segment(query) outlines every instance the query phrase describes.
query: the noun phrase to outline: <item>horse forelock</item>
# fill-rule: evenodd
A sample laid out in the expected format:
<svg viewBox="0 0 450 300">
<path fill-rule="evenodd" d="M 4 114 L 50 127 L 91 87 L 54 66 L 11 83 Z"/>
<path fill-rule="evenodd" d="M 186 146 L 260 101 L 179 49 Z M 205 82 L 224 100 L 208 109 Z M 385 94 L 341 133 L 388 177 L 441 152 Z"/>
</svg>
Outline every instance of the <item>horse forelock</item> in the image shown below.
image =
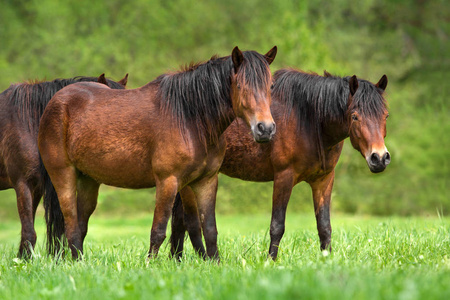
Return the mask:
<svg viewBox="0 0 450 300">
<path fill-rule="evenodd" d="M 261 90 L 265 92 L 272 83 L 272 78 L 270 68 L 266 58 L 261 54 L 255 51 L 244 51 L 243 53 L 244 59 L 241 66 L 239 67 L 236 78 L 238 82 L 247 85 L 247 87 L 254 91 Z"/>
<path fill-rule="evenodd" d="M 365 117 L 370 118 L 374 118 L 378 119 L 383 118 L 387 110 L 387 103 L 383 95 L 384 90 L 382 90 L 372 83 L 366 80 L 358 79 L 358 88 L 354 96 L 350 106 L 348 108 L 349 112 L 356 110 Z M 349 77 L 344 78 L 348 83 Z"/>
</svg>

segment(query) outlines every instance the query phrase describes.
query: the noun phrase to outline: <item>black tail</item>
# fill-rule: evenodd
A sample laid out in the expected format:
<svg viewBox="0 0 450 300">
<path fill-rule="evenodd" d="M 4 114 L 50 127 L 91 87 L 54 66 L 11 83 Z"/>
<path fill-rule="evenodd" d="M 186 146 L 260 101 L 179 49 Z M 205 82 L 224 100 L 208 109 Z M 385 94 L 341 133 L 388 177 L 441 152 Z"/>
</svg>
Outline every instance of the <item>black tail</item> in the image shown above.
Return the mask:
<svg viewBox="0 0 450 300">
<path fill-rule="evenodd" d="M 185 232 L 186 230 L 184 222 L 184 213 L 180 194 L 177 193 L 174 203 L 172 213 L 171 227 L 172 233 L 170 239 L 171 249 L 171 253 L 172 257 L 176 257 L 179 261 L 182 256 L 184 242 Z"/>
<path fill-rule="evenodd" d="M 61 248 L 64 231 L 64 218 L 59 203 L 57 194 L 54 188 L 50 178 L 41 160 L 41 167 L 40 165 L 41 173 L 44 183 L 44 198 L 45 218 L 47 226 L 47 249 L 49 254 L 55 255 L 59 252 Z"/>
</svg>

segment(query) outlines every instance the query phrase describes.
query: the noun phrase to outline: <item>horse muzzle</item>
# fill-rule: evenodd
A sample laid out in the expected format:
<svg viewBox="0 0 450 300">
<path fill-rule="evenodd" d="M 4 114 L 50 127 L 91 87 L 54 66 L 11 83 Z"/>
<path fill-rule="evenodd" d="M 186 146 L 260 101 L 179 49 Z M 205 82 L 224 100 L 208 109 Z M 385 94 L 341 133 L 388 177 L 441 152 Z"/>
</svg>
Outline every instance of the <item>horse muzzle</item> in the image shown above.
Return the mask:
<svg viewBox="0 0 450 300">
<path fill-rule="evenodd" d="M 391 162 L 391 158 L 390 154 L 387 150 L 382 156 L 375 152 L 370 155 L 366 160 L 370 170 L 373 173 L 378 173 L 384 171 L 387 165 Z"/>
<path fill-rule="evenodd" d="M 265 143 L 270 141 L 273 137 L 276 131 L 276 126 L 274 122 L 264 123 L 265 122 L 260 122 L 254 127 L 256 128 L 252 128 L 252 131 L 255 141 L 259 143 Z"/>
</svg>

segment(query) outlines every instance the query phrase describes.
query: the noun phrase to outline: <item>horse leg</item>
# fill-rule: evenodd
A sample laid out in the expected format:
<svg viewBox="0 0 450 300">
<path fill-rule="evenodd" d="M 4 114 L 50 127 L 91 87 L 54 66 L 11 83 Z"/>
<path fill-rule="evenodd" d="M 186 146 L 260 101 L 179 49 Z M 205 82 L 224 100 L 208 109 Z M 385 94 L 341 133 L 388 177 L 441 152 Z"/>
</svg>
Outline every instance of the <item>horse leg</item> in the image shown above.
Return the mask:
<svg viewBox="0 0 450 300">
<path fill-rule="evenodd" d="M 64 219 L 64 223 L 65 233 L 72 256 L 75 260 L 79 258 L 78 250 L 82 255 L 83 251 L 83 246 L 80 229 L 78 225 L 76 188 L 77 184 L 77 171 L 72 165 L 67 167 L 47 169 L 51 178 L 58 197 L 61 209 Z"/>
<path fill-rule="evenodd" d="M 274 260 L 276 260 L 278 253 L 279 245 L 283 235 L 285 231 L 285 225 L 286 211 L 294 183 L 293 175 L 291 170 L 286 170 L 282 172 L 275 173 L 274 179 L 273 196 L 273 200 L 272 215 L 270 227 L 270 234 L 271 240 L 269 250 L 269 256 Z"/>
<path fill-rule="evenodd" d="M 165 238 L 166 234 L 167 224 L 171 214 L 171 210 L 173 206 L 174 199 L 176 195 L 178 187 L 178 179 L 174 176 L 165 179 L 157 182 L 156 187 L 156 201 L 153 221 L 150 238 L 150 247 L 148 255 L 149 258 L 156 258 L 158 254 L 159 249 Z"/>
<path fill-rule="evenodd" d="M 175 257 L 179 262 L 183 252 L 185 233 L 186 230 L 184 222 L 184 211 L 180 193 L 179 192 L 176 196 L 172 211 L 171 228 L 172 233 L 170 238 L 171 250 L 171 257 Z"/>
<path fill-rule="evenodd" d="M 206 252 L 203 243 L 202 238 L 202 234 L 200 221 L 198 213 L 196 196 L 193 191 L 189 186 L 187 186 L 181 190 L 180 193 L 182 199 L 184 214 L 184 223 L 188 232 L 192 245 L 195 250 L 201 257 L 206 258 Z"/>
<path fill-rule="evenodd" d="M 33 199 L 32 194 L 28 185 L 24 182 L 19 182 L 15 185 L 15 189 L 17 198 L 17 203 L 19 215 L 21 222 L 22 227 L 21 232 L 21 239 L 18 256 L 22 258 L 30 258 L 31 254 L 31 250 L 34 248 L 36 241 L 36 233 L 34 227 L 34 221 L 36 209 L 34 203 Z"/>
<path fill-rule="evenodd" d="M 86 176 L 80 175 L 77 179 L 77 205 L 78 225 L 80 229 L 82 243 L 83 243 L 87 233 L 88 227 L 88 222 L 90 217 L 94 211 L 97 205 L 98 191 L 100 185 L 96 181 L 91 178 Z"/>
<path fill-rule="evenodd" d="M 197 199 L 199 216 L 202 227 L 205 240 L 208 258 L 209 257 L 220 261 L 217 245 L 217 229 L 215 215 L 215 207 L 218 182 L 218 176 L 217 174 L 212 177 L 205 178 L 191 186 Z"/>
<path fill-rule="evenodd" d="M 333 186 L 335 173 L 334 174 L 334 170 L 325 176 L 318 179 L 310 184 L 313 194 L 314 206 L 317 225 L 318 232 L 320 240 L 320 249 L 323 250 L 328 249 L 331 253 L 331 235 L 332 231 L 330 221 L 330 210 L 331 194 Z"/>
</svg>

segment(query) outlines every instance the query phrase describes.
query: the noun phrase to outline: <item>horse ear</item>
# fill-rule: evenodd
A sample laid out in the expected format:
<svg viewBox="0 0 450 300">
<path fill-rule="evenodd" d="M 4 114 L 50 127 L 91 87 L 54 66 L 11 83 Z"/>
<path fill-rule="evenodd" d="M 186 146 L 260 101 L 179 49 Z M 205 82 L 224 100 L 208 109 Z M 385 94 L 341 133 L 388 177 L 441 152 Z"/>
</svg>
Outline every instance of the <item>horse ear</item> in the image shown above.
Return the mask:
<svg viewBox="0 0 450 300">
<path fill-rule="evenodd" d="M 104 84 L 108 86 L 107 81 L 105 77 L 105 73 L 102 73 L 98 78 L 98 82 L 102 84 Z"/>
<path fill-rule="evenodd" d="M 234 66 L 235 73 L 237 73 L 237 72 L 239 68 L 242 64 L 244 60 L 243 54 L 239 49 L 237 46 L 233 49 L 232 54 L 232 59 Z"/>
<path fill-rule="evenodd" d="M 378 83 L 377 82 L 376 86 L 384 91 L 386 89 L 388 82 L 387 76 L 385 75 L 383 75 L 380 79 Z"/>
<path fill-rule="evenodd" d="M 128 79 L 128 73 L 123 77 L 125 78 L 123 78 L 119 81 L 117 82 L 124 87 L 126 87 Z"/>
<path fill-rule="evenodd" d="M 272 63 L 276 56 L 277 52 L 277 46 L 275 46 L 265 54 L 265 57 L 269 65 Z"/>
<path fill-rule="evenodd" d="M 356 75 L 354 75 L 350 78 L 349 82 L 349 86 L 351 95 L 352 95 L 353 97 L 356 92 L 359 86 L 358 81 Z"/>
<path fill-rule="evenodd" d="M 324 71 L 324 77 L 332 77 L 332 74 L 331 74 L 325 70 Z"/>
</svg>

